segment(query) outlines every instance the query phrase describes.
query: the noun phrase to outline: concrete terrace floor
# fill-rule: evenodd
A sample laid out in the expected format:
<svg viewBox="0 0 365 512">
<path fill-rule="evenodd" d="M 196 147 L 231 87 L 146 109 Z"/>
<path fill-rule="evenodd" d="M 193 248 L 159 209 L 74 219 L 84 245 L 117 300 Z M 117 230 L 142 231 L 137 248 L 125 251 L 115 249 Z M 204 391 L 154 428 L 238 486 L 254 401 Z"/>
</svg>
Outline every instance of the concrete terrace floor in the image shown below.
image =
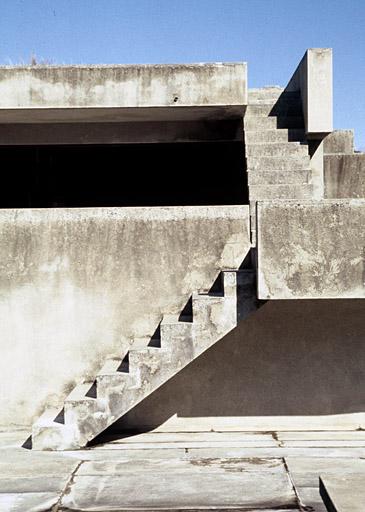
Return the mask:
<svg viewBox="0 0 365 512">
<path fill-rule="evenodd" d="M 326 510 L 319 495 L 318 486 L 319 475 L 338 475 L 365 474 L 365 431 L 272 432 L 268 433 L 242 432 L 167 432 L 155 431 L 122 438 L 81 451 L 55 452 L 35 452 L 20 447 L 28 434 L 24 432 L 0 432 L 0 512 L 84 511 L 167 510 L 230 510 L 271 512 L 298 511 L 322 512 Z"/>
</svg>

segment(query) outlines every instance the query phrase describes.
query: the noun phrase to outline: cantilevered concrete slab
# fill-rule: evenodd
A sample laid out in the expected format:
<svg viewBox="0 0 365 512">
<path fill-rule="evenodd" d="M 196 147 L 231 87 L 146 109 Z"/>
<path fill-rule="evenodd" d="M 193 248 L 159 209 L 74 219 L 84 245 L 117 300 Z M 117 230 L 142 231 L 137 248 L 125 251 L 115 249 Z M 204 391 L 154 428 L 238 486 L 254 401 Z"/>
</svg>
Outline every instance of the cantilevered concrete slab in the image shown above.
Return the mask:
<svg viewBox="0 0 365 512">
<path fill-rule="evenodd" d="M 258 202 L 257 207 L 257 216 L 258 234 L 257 238 L 258 262 L 258 293 L 260 299 L 280 299 L 365 298 L 365 257 L 364 253 L 365 241 L 364 225 L 365 221 L 365 200 L 340 200 L 306 201 L 302 202 L 277 200 L 270 202 Z"/>
<path fill-rule="evenodd" d="M 247 104 L 247 70 L 246 63 L 154 65 L 68 66 L 48 66 L 4 67 L 0 68 L 0 123 L 24 122 L 29 123 L 40 122 L 133 121 L 215 119 L 241 117 Z"/>
</svg>

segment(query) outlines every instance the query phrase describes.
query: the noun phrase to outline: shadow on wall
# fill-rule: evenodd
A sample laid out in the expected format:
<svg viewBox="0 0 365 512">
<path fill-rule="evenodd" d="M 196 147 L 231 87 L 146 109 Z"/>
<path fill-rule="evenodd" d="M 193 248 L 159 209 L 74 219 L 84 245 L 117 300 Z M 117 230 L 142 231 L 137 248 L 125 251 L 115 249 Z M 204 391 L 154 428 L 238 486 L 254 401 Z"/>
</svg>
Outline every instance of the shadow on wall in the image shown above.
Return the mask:
<svg viewBox="0 0 365 512">
<path fill-rule="evenodd" d="M 274 301 L 266 303 L 258 312 L 250 316 L 228 335 L 142 402 L 103 434 L 113 434 L 132 428 L 145 428 L 160 425 L 173 415 L 186 418 L 201 417 L 245 416 L 316 415 L 339 414 L 365 411 L 365 398 L 363 387 L 365 376 L 365 300 L 300 300 L 294 301 Z"/>
</svg>

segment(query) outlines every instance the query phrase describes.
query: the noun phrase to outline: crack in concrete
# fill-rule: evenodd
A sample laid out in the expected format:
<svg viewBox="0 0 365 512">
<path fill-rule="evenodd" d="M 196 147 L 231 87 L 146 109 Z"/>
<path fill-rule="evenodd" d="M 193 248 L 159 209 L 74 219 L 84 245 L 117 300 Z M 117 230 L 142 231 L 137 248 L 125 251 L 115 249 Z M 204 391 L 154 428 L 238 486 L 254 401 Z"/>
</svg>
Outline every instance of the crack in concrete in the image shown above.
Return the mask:
<svg viewBox="0 0 365 512">
<path fill-rule="evenodd" d="M 71 489 L 70 489 L 73 483 L 74 483 L 74 479 L 78 470 L 85 461 L 86 460 L 82 460 L 80 461 L 79 461 L 75 468 L 72 472 L 69 479 L 66 484 L 64 489 L 61 492 L 59 498 L 57 502 L 50 510 L 50 512 L 58 512 L 62 510 L 60 507 L 62 506 L 61 504 L 63 497 L 69 493 Z"/>
<path fill-rule="evenodd" d="M 282 459 L 284 467 L 290 482 L 292 486 L 293 492 L 294 492 L 298 507 L 301 512 L 315 512 L 314 508 L 310 506 L 305 506 L 302 502 L 292 477 L 288 466 L 285 457 L 282 458 Z"/>
</svg>

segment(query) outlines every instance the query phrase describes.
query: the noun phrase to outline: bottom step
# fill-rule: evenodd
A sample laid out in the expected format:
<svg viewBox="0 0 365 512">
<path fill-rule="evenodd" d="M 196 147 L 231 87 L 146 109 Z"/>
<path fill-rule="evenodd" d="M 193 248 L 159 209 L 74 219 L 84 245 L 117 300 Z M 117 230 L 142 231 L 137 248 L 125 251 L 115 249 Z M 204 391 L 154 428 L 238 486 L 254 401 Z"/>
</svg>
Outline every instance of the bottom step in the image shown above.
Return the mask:
<svg viewBox="0 0 365 512">
<path fill-rule="evenodd" d="M 255 200 L 287 199 L 311 199 L 313 196 L 313 189 L 312 185 L 308 184 L 296 185 L 285 185 L 282 184 L 278 185 L 253 185 L 249 186 L 249 193 L 250 201 Z"/>
</svg>

